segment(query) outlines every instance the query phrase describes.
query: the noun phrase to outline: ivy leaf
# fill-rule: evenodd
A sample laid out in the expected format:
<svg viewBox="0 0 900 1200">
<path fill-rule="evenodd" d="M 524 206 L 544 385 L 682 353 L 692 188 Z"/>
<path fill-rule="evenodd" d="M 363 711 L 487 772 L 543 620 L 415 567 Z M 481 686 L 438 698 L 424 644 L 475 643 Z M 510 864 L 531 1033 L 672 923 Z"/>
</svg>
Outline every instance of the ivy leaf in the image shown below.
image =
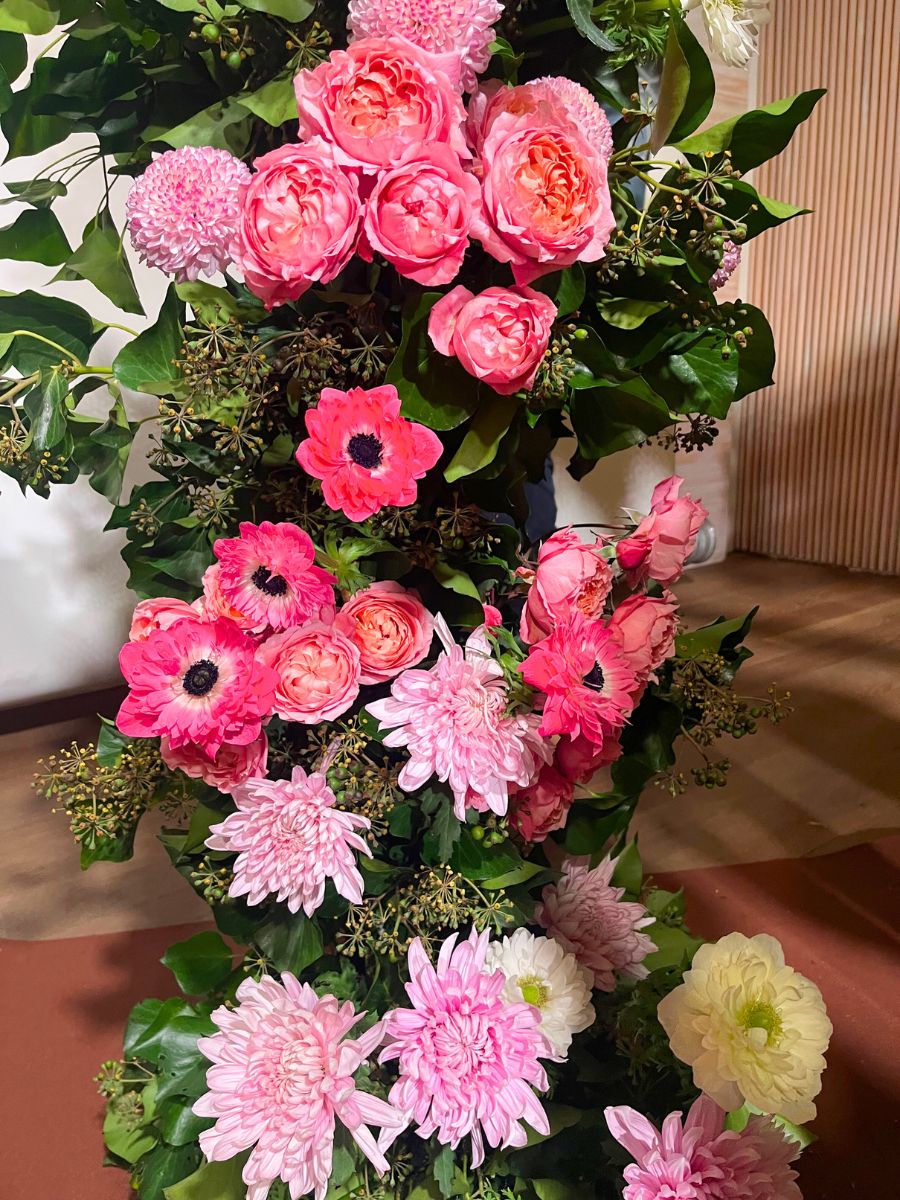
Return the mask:
<svg viewBox="0 0 900 1200">
<path fill-rule="evenodd" d="M 315 7 L 314 0 L 240 0 L 241 7 L 254 11 L 281 18 L 289 22 L 296 23 L 304 21 L 313 11 Z"/>
<path fill-rule="evenodd" d="M 249 1152 L 246 1152 L 225 1162 L 205 1162 L 190 1176 L 164 1189 L 165 1200 L 243 1200 L 247 1189 L 242 1180 L 242 1171 Z"/>
<path fill-rule="evenodd" d="M 461 444 L 444 472 L 444 477 L 449 484 L 476 472 L 494 461 L 501 441 L 508 431 L 521 402 L 517 396 L 500 396 L 491 392 L 482 402 L 471 422 Z"/>
<path fill-rule="evenodd" d="M 279 973 L 288 972 L 298 975 L 322 955 L 323 945 L 319 927 L 315 920 L 308 918 L 303 913 L 291 914 L 286 912 L 259 925 L 253 942 Z"/>
<path fill-rule="evenodd" d="M 630 894 L 636 896 L 640 894 L 643 881 L 643 871 L 641 859 L 636 839 L 629 842 L 617 858 L 612 877 L 612 882 L 615 886 L 622 887 Z"/>
<path fill-rule="evenodd" d="M 103 327 L 95 328 L 90 315 L 74 303 L 28 290 L 17 295 L 0 295 L 0 336 L 18 331 L 31 331 L 61 345 L 72 358 L 83 362 Z M 0 370 L 13 362 L 23 375 L 59 364 L 65 358 L 57 349 L 32 337 L 20 336 L 7 345 L 0 362 Z"/>
<path fill-rule="evenodd" d="M 434 1178 L 438 1185 L 442 1197 L 449 1198 L 454 1194 L 453 1185 L 455 1170 L 455 1163 L 453 1150 L 448 1146 L 443 1146 L 433 1159 L 432 1168 Z"/>
<path fill-rule="evenodd" d="M 67 258 L 55 281 L 87 280 L 123 311 L 142 315 L 144 311 L 137 292 L 129 263 L 125 255 L 122 236 L 115 227 L 108 209 L 104 209 L 85 229 L 81 246 Z"/>
<path fill-rule="evenodd" d="M 135 1128 L 131 1122 L 127 1122 L 110 1106 L 105 1115 L 102 1129 L 104 1142 L 110 1153 L 130 1164 L 134 1164 L 154 1147 L 159 1139 L 157 1134 L 151 1129 L 144 1127 Z"/>
<path fill-rule="evenodd" d="M 653 377 L 655 385 L 676 411 L 703 412 L 721 420 L 726 416 L 731 405 L 736 399 L 739 371 L 739 355 L 733 351 L 726 357 L 722 356 L 726 338 L 722 330 L 710 330 L 681 352 L 668 356 Z"/>
<path fill-rule="evenodd" d="M 187 1145 L 196 1142 L 201 1132 L 210 1127 L 213 1119 L 196 1116 L 192 1110 L 193 1101 L 170 1097 L 162 1102 L 156 1122 L 164 1141 L 173 1146 Z"/>
<path fill-rule="evenodd" d="M 192 1012 L 189 1016 L 177 1016 L 161 1031 L 160 1038 L 158 1088 L 157 1096 L 160 1102 L 172 1096 L 181 1096 L 195 1099 L 205 1090 L 206 1078 L 209 1062 L 199 1049 L 198 1040 L 214 1033 L 217 1029 L 210 1018 Z"/>
<path fill-rule="evenodd" d="M 423 858 L 432 864 L 449 862 L 454 848 L 461 835 L 461 825 L 453 810 L 453 800 L 442 793 L 429 792 L 425 794 L 437 802 L 430 823 L 423 840 Z"/>
<path fill-rule="evenodd" d="M 481 882 L 489 879 L 496 880 L 504 875 L 517 870 L 522 864 L 522 859 L 512 842 L 507 839 L 498 845 L 487 845 L 485 840 L 477 841 L 469 828 L 465 827 L 461 830 L 459 839 L 451 859 L 452 868 L 474 882 Z"/>
<path fill-rule="evenodd" d="M 686 155 L 699 156 L 715 154 L 730 148 L 733 167 L 744 173 L 779 155 L 790 142 L 798 126 L 809 118 L 818 102 L 825 94 L 825 89 L 814 89 L 778 101 L 720 123 L 694 136 L 683 139 L 674 145 Z"/>
<path fill-rule="evenodd" d="M 165 1200 L 166 1190 L 179 1182 L 196 1170 L 201 1158 L 201 1153 L 198 1145 L 188 1145 L 177 1147 L 159 1145 L 142 1161 L 137 1194 L 140 1200 Z"/>
<path fill-rule="evenodd" d="M 71 252 L 71 248 L 55 214 L 49 209 L 30 208 L 22 212 L 12 224 L 0 229 L 0 258 L 38 263 L 50 266 L 57 265 L 65 260 Z"/>
<path fill-rule="evenodd" d="M 0 10 L 0 31 L 11 32 L 22 34 L 39 35 L 50 32 L 58 23 L 59 13 L 59 4 L 53 0 L 4 0 Z"/>
<path fill-rule="evenodd" d="M 188 995 L 203 995 L 218 988 L 231 975 L 233 954 L 219 934 L 213 931 L 206 931 L 169 947 L 160 961 L 172 971 L 181 990 Z"/>
<path fill-rule="evenodd" d="M 36 207 L 48 207 L 55 199 L 67 194 L 67 189 L 60 181 L 36 178 L 30 180 L 18 182 L 7 182 L 3 184 L 11 195 L 0 198 L 0 205 L 4 204 L 24 202 Z"/>
<path fill-rule="evenodd" d="M 131 744 L 132 739 L 121 733 L 112 721 L 102 717 L 101 725 L 97 741 L 96 756 L 98 762 L 101 766 L 108 767 L 117 765 L 121 760 L 123 752 Z"/>
<path fill-rule="evenodd" d="M 73 456 L 82 474 L 88 475 L 91 487 L 116 505 L 120 500 L 123 481 L 137 424 L 129 422 L 121 398 L 117 395 L 105 422 L 99 423 L 75 414 L 70 414 L 69 429 L 74 439 Z"/>
<path fill-rule="evenodd" d="M 271 126 L 278 127 L 290 121 L 296 121 L 298 116 L 297 103 L 292 76 L 284 76 L 269 81 L 256 91 L 248 95 L 241 95 L 238 99 L 238 103 Z"/>
<path fill-rule="evenodd" d="M 68 394 L 68 387 L 66 381 L 57 369 L 51 368 L 41 372 L 40 382 L 27 393 L 22 405 L 29 419 L 29 427 L 34 448 L 41 451 L 49 449 L 58 444 L 65 436 L 67 429 L 65 414 L 65 401 Z"/>
<path fill-rule="evenodd" d="M 458 427 L 474 412 L 478 404 L 478 383 L 457 361 L 438 354 L 428 337 L 427 328 L 430 311 L 441 295 L 438 291 L 419 294 L 411 293 L 404 310 L 402 340 L 394 359 L 388 368 L 384 381 L 395 385 L 402 400 L 402 415 L 436 430 L 448 430 Z"/>
<path fill-rule="evenodd" d="M 180 124 L 153 138 L 175 148 L 190 146 L 209 146 L 228 150 L 239 157 L 247 150 L 252 124 L 252 117 L 237 97 L 230 97 L 213 104 L 188 118 Z"/>
<path fill-rule="evenodd" d="M 651 151 L 658 152 L 670 139 L 676 140 L 693 132 L 707 117 L 712 107 L 716 91 L 714 74 L 707 56 L 679 12 L 670 13 L 668 38 L 660 85 L 660 92 L 650 142 Z"/>
<path fill-rule="evenodd" d="M 669 406 L 643 379 L 636 377 L 619 383 L 576 391 L 572 398 L 570 412 L 573 428 L 578 440 L 578 450 L 585 465 L 625 448 L 642 443 L 672 423 Z M 585 472 L 577 460 L 569 470 L 579 479 Z"/>
<path fill-rule="evenodd" d="M 579 33 L 592 43 L 602 49 L 609 51 L 616 49 L 616 44 L 594 24 L 592 17 L 593 0 L 566 0 L 568 10 L 575 26 Z"/>
<path fill-rule="evenodd" d="M 690 660 L 735 649 L 747 637 L 758 608 L 754 607 L 744 616 L 729 620 L 721 618 L 709 625 L 676 638 L 676 657 L 685 660 Z"/>
<path fill-rule="evenodd" d="M 164 1002 L 156 999 L 144 1000 L 134 1007 L 129 1016 L 124 1036 L 123 1049 L 125 1057 L 139 1059 L 158 1067 L 165 1031 L 173 1021 L 180 1017 L 193 1016 L 193 1009 L 185 1002 L 177 997 Z"/>
<path fill-rule="evenodd" d="M 156 322 L 121 349 L 112 365 L 113 374 L 121 385 L 137 391 L 144 390 L 145 384 L 176 383 L 175 362 L 184 338 L 181 323 L 183 307 L 177 296 L 174 285 L 170 285 L 162 305 Z"/>
<path fill-rule="evenodd" d="M 611 325 L 624 330 L 633 330 L 640 327 L 651 317 L 669 307 L 669 302 L 664 300 L 658 301 L 625 297 L 599 300 L 598 309 L 604 321 Z"/>
<path fill-rule="evenodd" d="M 643 964 L 650 972 L 662 968 L 675 966 L 680 967 L 688 965 L 699 947 L 703 944 L 702 939 L 694 938 L 684 927 L 667 925 L 657 922 L 645 931 L 654 943 L 656 950 L 647 956 Z"/>
<path fill-rule="evenodd" d="M 0 75 L 7 89 L 22 74 L 27 64 L 27 46 L 25 38 L 21 33 L 2 31 L 0 35 Z"/>
<path fill-rule="evenodd" d="M 71 122 L 58 116 L 41 115 L 34 110 L 46 96 L 52 95 L 55 87 L 54 70 L 56 59 L 44 58 L 35 62 L 28 86 L 13 94 L 8 107 L 0 119 L 0 127 L 8 144 L 6 161 L 18 157 L 34 155 L 66 139 L 71 131 Z M 2 15 L 8 11 L 5 3 L 0 9 Z"/>
<path fill-rule="evenodd" d="M 225 288 L 217 287 L 207 282 L 201 280 L 176 284 L 175 288 L 178 298 L 187 303 L 201 320 L 218 325 L 233 321 L 245 324 L 259 324 L 265 316 L 265 309 L 261 302 L 248 293 L 243 297 L 234 295 Z"/>
</svg>

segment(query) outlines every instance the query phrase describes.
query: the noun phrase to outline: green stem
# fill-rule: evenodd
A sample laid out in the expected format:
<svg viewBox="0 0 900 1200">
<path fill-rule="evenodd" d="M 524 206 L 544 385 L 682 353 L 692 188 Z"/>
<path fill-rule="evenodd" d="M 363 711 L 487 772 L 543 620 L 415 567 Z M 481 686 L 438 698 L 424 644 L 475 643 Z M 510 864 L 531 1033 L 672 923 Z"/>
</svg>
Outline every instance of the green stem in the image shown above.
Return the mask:
<svg viewBox="0 0 900 1200">
<path fill-rule="evenodd" d="M 524 28 L 519 35 L 524 39 L 533 39 L 551 33 L 574 28 L 574 19 L 570 16 L 552 19 Z M 643 16 L 653 12 L 660 12 L 667 11 L 671 5 L 671 0 L 634 0 L 634 9 Z M 591 10 L 591 18 L 600 17 L 606 15 L 606 5 L 598 5 Z"/>
<path fill-rule="evenodd" d="M 65 348 L 58 343 L 44 336 L 28 330 L 16 330 L 7 336 L 11 338 L 23 336 L 28 337 L 41 342 L 55 349 L 61 353 L 65 359 L 74 363 L 78 366 L 84 366 L 80 359 L 69 350 Z"/>
<path fill-rule="evenodd" d="M 17 412 L 15 406 L 12 402 L 16 396 L 35 384 L 40 380 L 40 371 L 35 371 L 34 373 L 18 381 L 0 396 L 0 402 L 9 406 L 16 424 L 20 429 L 22 424 Z"/>
<path fill-rule="evenodd" d="M 103 367 L 92 365 L 81 365 L 69 371 L 69 373 L 74 376 L 98 375 L 105 376 L 111 376 L 113 373 L 112 367 Z"/>
<path fill-rule="evenodd" d="M 139 336 L 139 333 L 130 328 L 115 322 L 105 322 L 106 328 L 117 329 L 126 333 L 133 337 Z"/>
</svg>

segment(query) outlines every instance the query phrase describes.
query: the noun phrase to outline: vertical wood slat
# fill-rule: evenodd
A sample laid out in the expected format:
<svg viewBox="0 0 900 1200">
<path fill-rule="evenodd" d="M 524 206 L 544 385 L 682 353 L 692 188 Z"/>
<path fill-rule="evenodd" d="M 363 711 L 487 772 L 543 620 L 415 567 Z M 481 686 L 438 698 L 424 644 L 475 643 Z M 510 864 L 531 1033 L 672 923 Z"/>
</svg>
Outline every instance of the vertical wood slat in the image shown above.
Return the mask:
<svg viewBox="0 0 900 1200">
<path fill-rule="evenodd" d="M 760 169 L 755 182 L 762 193 L 808 205 L 817 211 L 769 234 L 753 245 L 749 296 L 771 319 L 779 353 L 775 387 L 749 401 L 741 417 L 736 544 L 742 550 L 900 575 L 900 167 L 896 83 L 900 70 L 900 6 L 893 0 L 857 0 L 847 5 L 828 0 L 792 0 L 779 4 L 764 35 L 759 67 L 759 103 L 766 103 L 814 86 L 826 85 L 830 92 L 785 154 Z"/>
</svg>

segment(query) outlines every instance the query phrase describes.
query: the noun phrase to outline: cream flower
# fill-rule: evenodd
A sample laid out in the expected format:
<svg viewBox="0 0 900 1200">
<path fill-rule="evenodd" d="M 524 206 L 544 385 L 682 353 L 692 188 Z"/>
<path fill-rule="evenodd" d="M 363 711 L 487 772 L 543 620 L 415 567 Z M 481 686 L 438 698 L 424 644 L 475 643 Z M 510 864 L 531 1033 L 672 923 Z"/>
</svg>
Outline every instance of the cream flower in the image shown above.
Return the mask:
<svg viewBox="0 0 900 1200">
<path fill-rule="evenodd" d="M 507 980 L 503 995 L 510 1004 L 525 1001 L 539 1010 L 541 1017 L 540 1031 L 547 1037 L 560 1059 L 566 1056 L 574 1034 L 587 1029 L 595 1021 L 595 1012 L 591 1000 L 591 973 L 551 938 L 534 936 L 525 929 L 517 929 L 512 936 L 490 944 L 486 961 L 487 969 L 503 971 Z"/>
<path fill-rule="evenodd" d="M 694 1084 L 729 1112 L 748 1102 L 763 1113 L 780 1115 L 798 1124 L 816 1117 L 814 1098 L 820 1090 L 826 1051 L 832 1029 L 819 988 L 786 964 L 780 943 L 770 936 L 732 933 L 714 943 L 700 947 L 683 982 L 660 1002 L 658 1014 L 676 1056 L 693 1067 Z"/>
<path fill-rule="evenodd" d="M 684 11 L 688 12 L 701 6 L 712 49 L 725 64 L 734 67 L 744 67 L 757 52 L 761 27 L 771 19 L 769 8 L 770 0 L 684 0 Z"/>
</svg>

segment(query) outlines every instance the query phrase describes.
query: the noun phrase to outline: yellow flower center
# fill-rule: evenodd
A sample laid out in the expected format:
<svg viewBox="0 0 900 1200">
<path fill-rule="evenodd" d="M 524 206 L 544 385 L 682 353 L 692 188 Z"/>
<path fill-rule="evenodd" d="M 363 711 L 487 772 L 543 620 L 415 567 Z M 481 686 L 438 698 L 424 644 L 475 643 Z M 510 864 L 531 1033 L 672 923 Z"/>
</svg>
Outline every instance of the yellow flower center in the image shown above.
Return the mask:
<svg viewBox="0 0 900 1200">
<path fill-rule="evenodd" d="M 755 999 L 747 1002 L 738 1014 L 738 1022 L 745 1030 L 763 1030 L 766 1035 L 765 1045 L 773 1045 L 780 1039 L 783 1029 L 781 1018 L 776 1008 L 770 1003 L 761 999 Z"/>
<path fill-rule="evenodd" d="M 532 1006 L 542 1009 L 547 1005 L 550 999 L 550 989 L 546 984 L 535 976 L 519 977 L 517 982 L 524 1001 Z"/>
</svg>

